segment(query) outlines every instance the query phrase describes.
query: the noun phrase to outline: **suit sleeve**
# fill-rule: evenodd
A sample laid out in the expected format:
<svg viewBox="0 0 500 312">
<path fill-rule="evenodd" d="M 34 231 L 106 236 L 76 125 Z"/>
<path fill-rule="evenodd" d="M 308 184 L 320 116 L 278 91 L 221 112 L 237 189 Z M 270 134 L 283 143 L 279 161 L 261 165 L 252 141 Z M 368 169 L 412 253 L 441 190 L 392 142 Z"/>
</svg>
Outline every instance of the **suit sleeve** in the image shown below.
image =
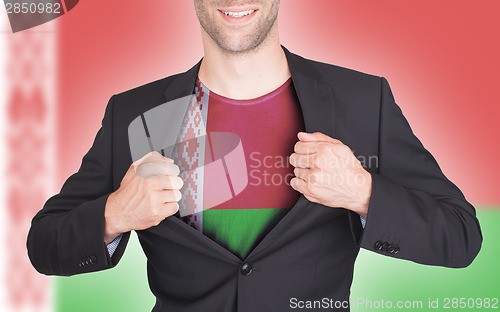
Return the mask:
<svg viewBox="0 0 500 312">
<path fill-rule="evenodd" d="M 59 194 L 51 197 L 33 219 L 27 240 L 27 246 L 29 258 L 35 269 L 41 273 L 49 275 L 61 275 L 66 276 L 107 269 L 115 266 L 123 254 L 130 233 L 124 234 L 112 258 L 110 257 L 104 242 L 104 209 L 108 196 L 113 190 L 112 165 L 112 121 L 114 96 L 108 103 L 101 127 L 97 134 L 92 146 L 83 159 L 78 172 L 72 175 L 64 184 Z"/>
<path fill-rule="evenodd" d="M 388 82 L 382 77 L 381 82 L 378 170 L 372 173 L 372 191 L 366 223 L 359 242 L 361 247 L 383 254 L 424 264 L 451 267 L 466 267 L 471 263 L 480 250 L 482 239 L 481 230 L 472 205 L 468 203 L 459 189 L 445 177 L 434 158 L 423 146 L 413 133 L 401 111 L 394 101 Z"/>
</svg>

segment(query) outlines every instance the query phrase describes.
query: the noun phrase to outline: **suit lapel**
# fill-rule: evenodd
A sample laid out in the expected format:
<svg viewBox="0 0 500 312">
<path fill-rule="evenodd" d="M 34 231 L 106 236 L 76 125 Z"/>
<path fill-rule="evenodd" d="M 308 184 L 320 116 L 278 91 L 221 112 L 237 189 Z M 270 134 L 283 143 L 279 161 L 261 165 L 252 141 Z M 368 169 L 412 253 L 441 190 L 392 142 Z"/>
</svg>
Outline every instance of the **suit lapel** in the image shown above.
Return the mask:
<svg viewBox="0 0 500 312">
<path fill-rule="evenodd" d="M 167 218 L 162 222 L 166 226 L 159 226 L 149 229 L 149 230 L 166 237 L 171 237 L 173 233 L 169 233 L 169 228 L 177 229 L 181 237 L 177 242 L 186 245 L 190 248 L 194 246 L 201 252 L 210 252 L 217 254 L 230 261 L 241 261 L 237 256 L 225 248 L 187 224 L 180 217 L 180 213 L 174 215 Z M 169 102 L 190 95 L 194 94 L 194 88 L 201 63 L 201 59 L 199 62 L 186 72 L 178 75 L 175 78 L 164 91 L 165 98 L 165 102 Z M 184 119 L 189 107 L 186 105 L 183 109 L 184 113 L 176 117 Z"/>
<path fill-rule="evenodd" d="M 335 114 L 335 105 L 332 90 L 327 84 L 322 83 L 322 78 L 319 72 L 308 63 L 310 62 L 297 55 L 290 53 L 287 49 L 283 47 L 288 61 L 290 71 L 292 76 L 292 80 L 299 100 L 304 120 L 305 127 L 307 132 L 321 132 L 333 137 L 335 125 L 334 120 Z"/>
<path fill-rule="evenodd" d="M 321 83 L 321 78 L 318 72 L 315 72 L 311 66 L 303 58 L 291 53 L 284 47 L 282 47 L 286 55 L 294 87 L 298 97 L 304 120 L 305 130 L 308 132 L 321 132 L 334 137 L 334 102 L 331 90 L 327 85 Z M 292 208 L 276 225 L 248 255 L 247 258 L 251 257 L 261 252 L 272 244 L 275 240 L 284 235 L 286 231 L 292 227 L 297 221 L 302 219 L 309 211 L 311 203 L 302 194 Z"/>
<path fill-rule="evenodd" d="M 201 60 L 186 72 L 175 76 L 173 80 L 164 91 L 165 99 L 166 102 L 174 100 L 185 96 L 192 95 L 193 93 L 196 80 L 201 63 Z"/>
<path fill-rule="evenodd" d="M 335 124 L 334 121 L 335 113 L 333 93 L 329 86 L 321 82 L 322 78 L 319 72 L 314 69 L 305 59 L 288 51 L 285 47 L 282 47 L 286 55 L 293 82 L 299 101 L 304 120 L 305 128 L 306 132 L 321 132 L 333 137 Z M 260 252 L 272 244 L 272 242 L 281 236 L 293 225 L 295 220 L 300 220 L 309 210 L 307 209 L 311 203 L 302 195 L 291 209 L 249 254 L 247 258 Z M 174 99 L 192 94 L 201 63 L 201 59 L 196 65 L 186 72 L 177 76 L 167 88 L 165 92 L 166 101 L 170 101 Z M 215 243 L 209 238 L 192 228 L 181 220 L 174 217 L 169 217 L 163 222 L 170 222 L 170 225 L 180 229 L 185 228 L 188 235 L 198 244 L 206 244 L 206 247 L 215 248 L 222 255 L 224 255 L 234 260 L 236 256 L 223 247 Z"/>
</svg>

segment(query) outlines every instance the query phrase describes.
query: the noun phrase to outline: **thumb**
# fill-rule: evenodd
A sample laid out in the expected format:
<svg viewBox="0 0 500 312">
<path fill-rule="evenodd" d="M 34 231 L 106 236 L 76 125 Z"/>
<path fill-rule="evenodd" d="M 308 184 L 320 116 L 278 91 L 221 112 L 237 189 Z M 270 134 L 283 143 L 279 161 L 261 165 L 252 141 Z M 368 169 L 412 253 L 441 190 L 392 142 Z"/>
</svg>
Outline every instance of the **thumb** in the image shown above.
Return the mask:
<svg viewBox="0 0 500 312">
<path fill-rule="evenodd" d="M 137 174 L 137 170 L 141 165 L 145 163 L 161 161 L 163 159 L 168 160 L 168 159 L 164 157 L 159 153 L 156 151 L 151 151 L 132 163 L 129 168 L 126 174 L 126 177 L 131 175 L 133 171 L 133 173 Z"/>
<path fill-rule="evenodd" d="M 136 166 L 138 166 L 144 163 L 153 162 L 162 162 L 164 161 L 168 163 L 174 163 L 174 160 L 161 155 L 159 152 L 155 151 L 151 151 L 139 159 L 132 163 Z"/>
<path fill-rule="evenodd" d="M 341 143 L 339 140 L 335 139 L 324 134 L 320 132 L 309 133 L 303 132 L 299 132 L 298 134 L 298 138 L 300 141 L 309 142 L 326 142 L 337 143 Z"/>
<path fill-rule="evenodd" d="M 138 166 L 142 163 L 148 161 L 150 161 L 159 157 L 161 158 L 161 154 L 160 154 L 156 151 L 151 151 L 149 152 L 141 157 L 142 158 L 138 159 L 135 161 L 133 163 L 134 166 Z"/>
</svg>

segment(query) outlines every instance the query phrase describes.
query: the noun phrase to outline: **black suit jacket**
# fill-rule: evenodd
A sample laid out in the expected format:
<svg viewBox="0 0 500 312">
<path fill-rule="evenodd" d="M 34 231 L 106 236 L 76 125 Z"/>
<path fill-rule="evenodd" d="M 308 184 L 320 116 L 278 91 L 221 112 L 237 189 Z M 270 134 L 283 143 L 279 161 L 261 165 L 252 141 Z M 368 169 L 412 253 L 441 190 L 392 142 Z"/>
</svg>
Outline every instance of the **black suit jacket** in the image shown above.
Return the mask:
<svg viewBox="0 0 500 312">
<path fill-rule="evenodd" d="M 340 140 L 350 147 L 359 159 L 371 159 L 372 165 L 366 168 L 372 175 L 373 186 L 366 226 L 363 230 L 359 216 L 343 208 L 332 208 L 310 202 L 302 196 L 294 206 L 263 240 L 242 260 L 175 216 L 169 217 L 155 227 L 137 233 L 148 260 L 148 274 L 150 286 L 157 299 L 154 311 L 290 311 L 290 299 L 311 300 L 326 298 L 342 301 L 349 298 L 354 262 L 360 247 L 393 257 L 411 260 L 418 263 L 454 267 L 468 266 L 480 250 L 482 238 L 474 208 L 465 199 L 460 190 L 444 176 L 435 160 L 414 135 L 393 98 L 387 81 L 383 78 L 305 59 L 288 51 L 284 48 L 308 133 L 318 131 Z M 187 72 L 162 79 L 112 97 L 108 103 L 102 125 L 89 152 L 84 156 L 80 169 L 66 181 L 60 193 L 49 199 L 42 210 L 34 217 L 27 242 L 29 256 L 34 266 L 39 272 L 50 275 L 71 275 L 113 268 L 124 252 L 130 233 L 124 235 L 114 255 L 110 258 L 103 240 L 104 208 L 108 195 L 119 187 L 121 180 L 132 161 L 127 132 L 128 125 L 142 113 L 168 101 L 192 94 L 200 62 Z"/>
</svg>

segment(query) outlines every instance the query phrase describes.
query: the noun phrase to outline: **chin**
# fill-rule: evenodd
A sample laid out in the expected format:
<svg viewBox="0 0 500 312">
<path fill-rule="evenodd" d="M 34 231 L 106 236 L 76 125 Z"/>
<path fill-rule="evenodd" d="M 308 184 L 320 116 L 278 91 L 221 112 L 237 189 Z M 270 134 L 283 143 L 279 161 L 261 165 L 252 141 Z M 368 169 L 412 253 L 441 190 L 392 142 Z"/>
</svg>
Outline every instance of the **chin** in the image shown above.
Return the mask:
<svg viewBox="0 0 500 312">
<path fill-rule="evenodd" d="M 220 44 L 221 47 L 228 52 L 237 53 L 247 52 L 255 49 L 259 44 L 252 41 L 247 38 L 239 36 L 237 37 L 229 37 Z"/>
</svg>

